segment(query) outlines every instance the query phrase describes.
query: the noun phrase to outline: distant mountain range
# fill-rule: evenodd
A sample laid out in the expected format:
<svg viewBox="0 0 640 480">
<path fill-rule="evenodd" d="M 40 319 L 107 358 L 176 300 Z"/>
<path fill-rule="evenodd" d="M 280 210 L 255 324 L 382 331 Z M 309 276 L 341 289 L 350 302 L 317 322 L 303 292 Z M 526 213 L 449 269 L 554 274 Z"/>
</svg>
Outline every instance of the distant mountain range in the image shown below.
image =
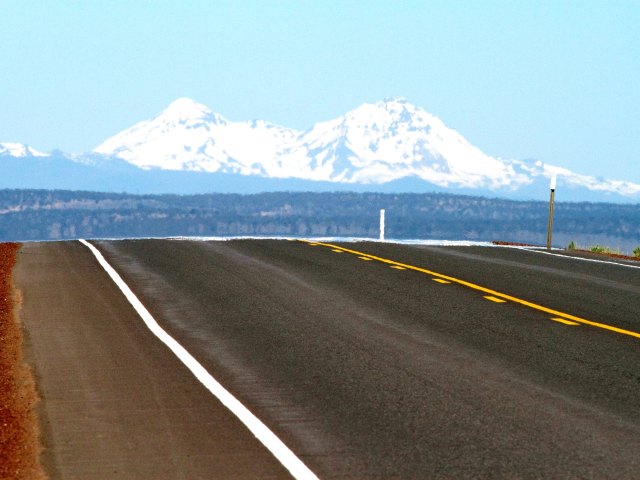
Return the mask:
<svg viewBox="0 0 640 480">
<path fill-rule="evenodd" d="M 640 201 L 640 185 L 626 181 L 603 179 L 578 174 L 561 167 L 534 160 L 505 160 L 486 155 L 435 116 L 403 99 L 389 99 L 361 106 L 333 120 L 318 123 L 306 131 L 299 131 L 260 120 L 241 122 L 230 121 L 191 99 L 181 98 L 172 103 L 154 119 L 143 121 L 108 139 L 89 153 L 73 154 L 57 151 L 44 154 L 26 145 L 0 142 L 1 188 L 39 188 L 141 193 L 189 193 L 222 192 L 249 193 L 280 190 L 333 191 L 425 192 L 436 191 L 521 199 L 546 198 L 550 176 L 558 175 L 558 200 L 575 200 L 627 202 Z"/>
</svg>

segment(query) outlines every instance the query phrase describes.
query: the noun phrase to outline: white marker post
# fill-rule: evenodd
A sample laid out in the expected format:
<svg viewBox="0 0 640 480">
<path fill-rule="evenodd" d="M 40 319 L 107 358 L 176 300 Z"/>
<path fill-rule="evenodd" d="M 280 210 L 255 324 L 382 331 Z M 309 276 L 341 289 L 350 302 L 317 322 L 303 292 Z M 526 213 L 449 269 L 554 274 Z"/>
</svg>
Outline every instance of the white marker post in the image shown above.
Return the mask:
<svg viewBox="0 0 640 480">
<path fill-rule="evenodd" d="M 380 238 L 379 236 L 380 241 L 384 241 L 385 229 L 385 210 L 381 208 L 380 213 Z"/>
<path fill-rule="evenodd" d="M 549 214 L 548 227 L 547 244 L 546 246 L 548 251 L 551 250 L 552 238 L 553 218 L 554 204 L 554 200 L 556 185 L 556 179 L 557 177 L 555 173 L 551 178 L 550 185 L 550 195 Z"/>
</svg>

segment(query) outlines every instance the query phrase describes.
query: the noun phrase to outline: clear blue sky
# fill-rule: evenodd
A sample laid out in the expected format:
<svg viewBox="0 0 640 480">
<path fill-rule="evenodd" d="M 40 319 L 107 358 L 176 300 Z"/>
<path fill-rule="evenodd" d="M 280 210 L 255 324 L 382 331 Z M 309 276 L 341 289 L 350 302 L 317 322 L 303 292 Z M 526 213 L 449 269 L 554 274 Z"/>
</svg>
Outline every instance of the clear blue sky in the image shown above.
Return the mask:
<svg viewBox="0 0 640 480">
<path fill-rule="evenodd" d="M 431 112 L 490 155 L 506 158 L 536 158 L 586 174 L 640 181 L 640 1 L 490 1 L 330 1 L 280 1 L 0 0 L 1 24 L 0 41 L 0 140 L 21 142 L 46 151 L 56 148 L 75 153 L 90 150 L 108 137 L 141 120 L 153 117 L 177 97 L 189 96 L 232 120 L 262 119 L 304 130 L 317 121 L 332 119 L 364 103 L 400 95 Z"/>
</svg>

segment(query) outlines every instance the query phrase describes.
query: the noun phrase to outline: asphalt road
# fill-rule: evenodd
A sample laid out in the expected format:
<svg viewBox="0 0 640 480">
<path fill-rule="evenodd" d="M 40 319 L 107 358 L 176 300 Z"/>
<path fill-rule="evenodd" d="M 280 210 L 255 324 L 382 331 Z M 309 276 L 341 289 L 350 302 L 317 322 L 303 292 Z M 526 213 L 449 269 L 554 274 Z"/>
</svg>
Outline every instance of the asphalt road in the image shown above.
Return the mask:
<svg viewBox="0 0 640 480">
<path fill-rule="evenodd" d="M 95 243 L 160 323 L 219 380 L 273 430 L 320 478 L 638 478 L 640 457 L 640 269 L 575 260 L 513 249 L 468 247 L 427 247 L 371 243 L 341 244 L 341 248 L 299 242 L 242 240 L 221 242 L 139 240 Z"/>
<path fill-rule="evenodd" d="M 410 246 L 374 243 L 339 244 L 340 248 L 303 242 L 242 240 L 222 242 L 133 240 L 94 242 L 164 328 L 188 349 L 212 374 L 261 419 L 321 478 L 638 478 L 640 456 L 640 269 L 545 255 L 541 253 L 502 248 Z M 132 315 L 82 245 L 65 243 L 26 247 L 24 254 L 44 256 L 22 264 L 20 276 L 33 335 L 46 327 L 34 324 L 37 286 L 33 272 L 49 261 L 48 272 L 64 272 L 48 279 L 59 283 L 47 298 L 48 309 L 69 296 L 65 277 L 76 278 L 73 288 L 81 291 L 66 303 L 80 302 L 85 310 L 67 329 L 83 332 L 72 341 L 90 337 L 101 345 L 99 357 L 109 358 L 110 349 L 128 357 L 107 371 L 134 370 L 141 361 L 150 380 L 138 386 L 135 396 L 158 388 L 164 376 L 170 383 L 154 401 L 160 413 L 164 402 L 174 402 L 172 382 L 191 393 L 181 399 L 178 417 L 188 415 L 191 401 L 198 416 L 191 422 L 178 422 L 180 435 L 188 437 L 188 429 L 203 423 L 208 429 L 197 438 L 221 437 L 207 414 L 223 415 L 182 373 Z M 200 444 L 199 465 L 211 461 L 247 464 L 254 454 L 268 463 L 255 469 L 264 475 L 282 475 L 246 437 L 231 441 L 235 448 L 247 445 L 244 455 L 234 459 L 230 446 L 217 457 L 212 450 L 225 445 L 225 435 L 243 435 L 238 425 L 227 430 L 218 444 Z M 73 362 L 74 351 L 66 353 L 70 379 L 87 376 L 85 367 Z M 187 446 L 172 457 L 184 468 L 189 466 Z M 112 418 L 139 425 L 136 411 Z M 96 320 L 89 312 L 96 303 L 108 312 Z M 36 361 L 36 372 L 46 381 L 45 359 Z M 43 339 L 30 355 L 37 359 L 45 347 Z M 121 333 L 115 337 L 105 329 L 114 322 Z M 159 431 L 170 432 L 173 420 L 168 418 Z M 60 428 L 50 421 L 50 440 Z M 51 452 L 61 450 L 52 439 Z M 184 478 L 169 474 L 154 478 Z"/>
</svg>

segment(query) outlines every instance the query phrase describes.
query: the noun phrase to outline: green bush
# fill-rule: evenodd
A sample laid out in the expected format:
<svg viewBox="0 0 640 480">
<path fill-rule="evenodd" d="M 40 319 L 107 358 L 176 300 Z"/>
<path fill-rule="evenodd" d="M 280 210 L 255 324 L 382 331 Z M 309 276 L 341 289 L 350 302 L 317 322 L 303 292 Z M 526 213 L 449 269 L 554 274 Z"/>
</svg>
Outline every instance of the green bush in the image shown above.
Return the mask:
<svg viewBox="0 0 640 480">
<path fill-rule="evenodd" d="M 567 248 L 569 250 L 575 250 L 576 248 L 576 246 L 573 240 L 569 243 L 569 244 Z"/>
<path fill-rule="evenodd" d="M 621 255 L 622 251 L 618 249 L 614 249 L 606 246 L 597 245 L 590 247 L 590 251 L 595 253 L 612 254 Z"/>
<path fill-rule="evenodd" d="M 640 258 L 640 247 L 637 247 L 637 248 L 633 250 L 633 252 L 634 256 Z"/>
</svg>

